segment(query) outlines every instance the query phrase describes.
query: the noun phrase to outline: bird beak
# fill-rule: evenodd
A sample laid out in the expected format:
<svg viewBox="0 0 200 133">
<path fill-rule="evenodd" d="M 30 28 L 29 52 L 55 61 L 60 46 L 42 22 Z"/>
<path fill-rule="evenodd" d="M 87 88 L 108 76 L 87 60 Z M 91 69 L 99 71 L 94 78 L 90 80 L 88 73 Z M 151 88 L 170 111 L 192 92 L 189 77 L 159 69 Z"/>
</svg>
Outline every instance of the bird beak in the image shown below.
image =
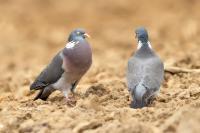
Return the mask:
<svg viewBox="0 0 200 133">
<path fill-rule="evenodd" d="M 85 33 L 84 36 L 88 38 L 92 38 L 91 37 L 89 34 Z"/>
</svg>

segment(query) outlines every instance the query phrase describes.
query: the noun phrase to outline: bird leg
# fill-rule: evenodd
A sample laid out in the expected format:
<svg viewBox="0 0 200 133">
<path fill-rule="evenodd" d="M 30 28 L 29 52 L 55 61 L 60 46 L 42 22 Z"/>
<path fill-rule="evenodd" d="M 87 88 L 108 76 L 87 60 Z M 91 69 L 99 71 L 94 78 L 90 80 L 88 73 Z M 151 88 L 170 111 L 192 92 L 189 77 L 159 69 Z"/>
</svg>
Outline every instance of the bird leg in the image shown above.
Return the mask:
<svg viewBox="0 0 200 133">
<path fill-rule="evenodd" d="M 76 105 L 76 101 L 75 94 L 70 91 L 66 92 L 65 90 L 64 94 L 66 98 L 66 104 L 71 107 L 74 107 Z"/>
</svg>

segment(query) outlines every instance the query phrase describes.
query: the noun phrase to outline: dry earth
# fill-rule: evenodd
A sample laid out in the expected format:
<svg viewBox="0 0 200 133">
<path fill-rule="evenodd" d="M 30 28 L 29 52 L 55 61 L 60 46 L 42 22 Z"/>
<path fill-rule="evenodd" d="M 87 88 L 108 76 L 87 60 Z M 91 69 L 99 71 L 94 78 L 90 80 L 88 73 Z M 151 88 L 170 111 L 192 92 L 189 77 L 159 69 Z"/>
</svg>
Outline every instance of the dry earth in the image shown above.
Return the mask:
<svg viewBox="0 0 200 133">
<path fill-rule="evenodd" d="M 78 0 L 74 1 L 66 0 L 61 0 L 57 1 L 53 0 L 0 0 L 0 93 L 0 132 L 5 133 L 29 132 L 52 133 L 58 132 L 63 133 L 161 133 L 198 133 L 200 129 L 200 77 L 198 73 L 179 73 L 175 74 L 165 73 L 165 81 L 157 98 L 150 106 L 137 110 L 129 108 L 130 100 L 126 85 L 125 72 L 127 61 L 130 56 L 136 49 L 136 41 L 134 37 L 134 29 L 138 26 L 143 25 L 148 28 L 153 47 L 166 64 L 191 69 L 200 69 L 200 16 L 199 12 L 200 4 L 200 0 L 170 0 L 166 1 L 158 0 L 154 0 L 150 1 L 146 0 L 109 0 L 105 1 L 101 0 Z M 78 101 L 76 107 L 68 107 L 65 103 L 63 95 L 59 92 L 54 93 L 47 101 L 32 100 L 36 92 L 29 92 L 29 85 L 55 54 L 60 49 L 64 47 L 67 37 L 71 30 L 78 27 L 86 28 L 92 37 L 90 40 L 93 50 L 93 64 L 91 68 L 79 84 L 76 92 Z"/>
</svg>

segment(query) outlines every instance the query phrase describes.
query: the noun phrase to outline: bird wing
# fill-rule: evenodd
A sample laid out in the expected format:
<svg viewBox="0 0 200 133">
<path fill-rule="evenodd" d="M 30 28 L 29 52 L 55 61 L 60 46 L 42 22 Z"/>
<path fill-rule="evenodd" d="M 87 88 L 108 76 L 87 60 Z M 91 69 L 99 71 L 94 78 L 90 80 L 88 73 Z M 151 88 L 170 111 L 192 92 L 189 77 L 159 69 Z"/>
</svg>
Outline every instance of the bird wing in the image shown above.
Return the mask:
<svg viewBox="0 0 200 133">
<path fill-rule="evenodd" d="M 155 57 L 149 59 L 146 63 L 145 71 L 145 75 L 143 79 L 143 85 L 148 88 L 153 90 L 156 91 L 159 89 L 161 84 L 164 79 L 164 66 L 162 62 L 159 58 L 160 57 L 155 56 Z"/>
<path fill-rule="evenodd" d="M 61 50 L 52 60 L 51 62 L 40 74 L 32 84 L 30 87 L 31 91 L 33 89 L 41 89 L 51 84 L 56 82 L 62 75 L 64 72 L 63 67 L 62 69 L 63 60 L 61 54 Z"/>
<path fill-rule="evenodd" d="M 128 69 L 127 73 L 128 89 L 130 90 L 134 89 L 141 81 L 146 88 L 153 89 L 159 89 L 161 82 L 163 81 L 164 69 L 162 61 L 156 56 L 143 60 L 145 61 L 141 61 L 141 59 L 136 57 L 132 57 L 128 62 Z"/>
<path fill-rule="evenodd" d="M 140 62 L 137 58 L 133 56 L 133 57 L 130 58 L 128 62 L 127 75 L 127 79 L 128 87 L 129 91 L 134 89 L 139 83 L 142 78 L 141 73 L 140 75 L 141 71 L 142 71 L 140 66 L 141 66 Z"/>
</svg>

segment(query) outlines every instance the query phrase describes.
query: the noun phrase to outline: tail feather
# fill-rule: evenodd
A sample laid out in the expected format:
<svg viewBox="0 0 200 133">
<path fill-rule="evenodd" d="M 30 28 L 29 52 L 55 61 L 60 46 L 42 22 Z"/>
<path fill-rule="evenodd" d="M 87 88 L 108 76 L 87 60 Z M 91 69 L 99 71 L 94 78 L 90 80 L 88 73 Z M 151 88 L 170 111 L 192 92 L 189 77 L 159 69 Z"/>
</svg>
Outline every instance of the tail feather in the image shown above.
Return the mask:
<svg viewBox="0 0 200 133">
<path fill-rule="evenodd" d="M 131 104 L 131 107 L 134 108 L 141 108 L 145 106 L 146 106 L 146 98 L 147 90 L 143 84 L 141 83 L 139 84 L 138 84 L 132 93 L 133 93 L 132 96 L 133 96 L 133 100 Z"/>
<path fill-rule="evenodd" d="M 46 101 L 48 97 L 49 96 L 45 96 L 43 95 L 44 89 L 41 89 L 40 91 L 33 100 L 36 101 L 34 100 L 40 99 Z"/>
<path fill-rule="evenodd" d="M 51 94 L 54 90 L 54 89 L 50 87 L 46 87 L 42 89 L 41 89 L 39 93 L 38 93 L 34 99 L 35 100 L 40 99 L 46 101 L 47 99 Z"/>
<path fill-rule="evenodd" d="M 37 90 L 41 89 L 47 86 L 47 85 L 41 82 L 37 81 L 36 81 L 32 83 L 30 87 L 30 90 L 35 90 L 33 89 Z"/>
<path fill-rule="evenodd" d="M 141 101 L 142 101 L 142 100 L 144 96 L 147 92 L 147 91 L 146 87 L 142 84 L 138 84 L 134 91 L 134 96 L 136 100 Z"/>
</svg>

